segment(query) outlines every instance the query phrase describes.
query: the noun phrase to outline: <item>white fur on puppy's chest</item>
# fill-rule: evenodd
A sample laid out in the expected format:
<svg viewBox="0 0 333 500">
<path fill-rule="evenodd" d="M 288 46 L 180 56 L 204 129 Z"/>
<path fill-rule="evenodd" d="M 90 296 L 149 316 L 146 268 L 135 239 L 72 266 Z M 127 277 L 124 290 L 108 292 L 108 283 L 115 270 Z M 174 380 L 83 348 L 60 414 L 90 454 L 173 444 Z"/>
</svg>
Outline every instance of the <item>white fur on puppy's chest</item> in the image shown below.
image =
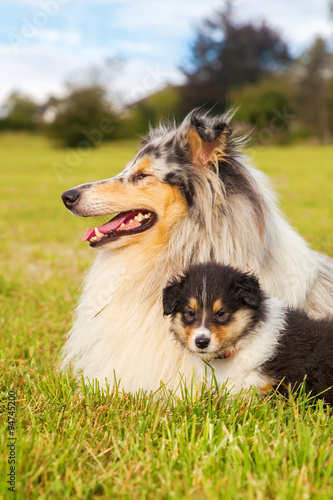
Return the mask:
<svg viewBox="0 0 333 500">
<path fill-rule="evenodd" d="M 286 309 L 279 299 L 270 297 L 266 300 L 267 318 L 265 322 L 260 324 L 254 331 L 240 340 L 236 346 L 231 356 L 227 358 L 217 359 L 213 359 L 208 363 L 214 370 L 214 374 L 220 386 L 227 382 L 227 387 L 231 394 L 236 394 L 254 387 L 260 388 L 267 384 L 271 383 L 271 380 L 260 371 L 260 366 L 273 356 L 277 347 L 279 337 L 285 326 Z M 196 368 L 198 374 L 203 377 L 205 373 L 212 379 L 213 374 L 207 370 L 207 365 L 199 359 Z"/>
</svg>

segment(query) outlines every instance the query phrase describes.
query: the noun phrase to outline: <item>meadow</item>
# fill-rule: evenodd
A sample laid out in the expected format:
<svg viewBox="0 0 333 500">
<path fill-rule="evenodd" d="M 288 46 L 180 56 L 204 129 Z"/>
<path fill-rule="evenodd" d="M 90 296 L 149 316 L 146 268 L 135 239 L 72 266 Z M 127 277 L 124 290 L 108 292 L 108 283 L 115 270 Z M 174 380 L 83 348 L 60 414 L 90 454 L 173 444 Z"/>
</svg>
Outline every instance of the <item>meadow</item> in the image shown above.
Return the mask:
<svg viewBox="0 0 333 500">
<path fill-rule="evenodd" d="M 56 368 L 59 354 L 70 325 L 83 274 L 93 256 L 93 251 L 80 241 L 88 224 L 87 220 L 73 217 L 63 206 L 60 196 L 63 191 L 80 183 L 110 177 L 120 171 L 136 150 L 136 145 L 128 143 L 109 143 L 96 150 L 80 154 L 52 148 L 45 139 L 37 136 L 2 135 L 0 139 L 1 210 L 0 325 L 1 442 L 0 447 L 0 497 L 23 499 L 86 499 L 109 498 L 140 499 L 333 499 L 333 420 L 329 409 L 303 396 L 286 400 L 274 394 L 264 401 L 256 400 L 248 404 L 240 399 L 229 404 L 223 395 L 207 391 L 186 396 L 181 402 L 170 394 L 165 400 L 152 399 L 149 395 L 93 392 L 78 379 L 59 374 Z M 281 148 L 271 147 L 249 150 L 250 154 L 261 169 L 271 176 L 280 198 L 281 208 L 292 223 L 314 248 L 333 256 L 333 147 L 294 146 Z M 8 490 L 10 448 L 8 438 L 15 438 L 15 493 Z M 8 391 L 14 391 L 16 399 L 16 415 L 8 415 Z M 16 417 L 14 436 L 9 435 L 8 416 Z"/>
</svg>

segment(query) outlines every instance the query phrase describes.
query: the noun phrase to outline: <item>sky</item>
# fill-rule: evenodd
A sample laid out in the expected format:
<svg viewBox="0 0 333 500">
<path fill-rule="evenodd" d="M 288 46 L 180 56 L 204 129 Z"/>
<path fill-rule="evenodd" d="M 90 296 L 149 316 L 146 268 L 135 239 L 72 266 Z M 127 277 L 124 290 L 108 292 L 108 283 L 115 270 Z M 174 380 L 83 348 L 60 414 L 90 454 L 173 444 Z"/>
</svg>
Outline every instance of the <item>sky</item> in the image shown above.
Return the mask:
<svg viewBox="0 0 333 500">
<path fill-rule="evenodd" d="M 168 83 L 180 84 L 183 80 L 181 69 L 188 60 L 195 30 L 202 20 L 224 4 L 221 0 L 2 0 L 0 10 L 0 103 L 15 89 L 30 95 L 42 103 L 50 94 L 59 96 L 63 95 L 65 82 L 87 73 L 90 66 L 101 67 L 107 59 L 116 57 L 124 60 L 120 67 L 109 72 L 109 84 L 119 102 L 130 102 L 143 97 L 161 88 Z M 329 23 L 328 0 L 234 0 L 235 14 L 238 20 L 266 21 L 281 34 L 289 44 L 293 54 L 297 55 L 309 45 L 316 35 L 333 40 L 333 23 Z"/>
</svg>

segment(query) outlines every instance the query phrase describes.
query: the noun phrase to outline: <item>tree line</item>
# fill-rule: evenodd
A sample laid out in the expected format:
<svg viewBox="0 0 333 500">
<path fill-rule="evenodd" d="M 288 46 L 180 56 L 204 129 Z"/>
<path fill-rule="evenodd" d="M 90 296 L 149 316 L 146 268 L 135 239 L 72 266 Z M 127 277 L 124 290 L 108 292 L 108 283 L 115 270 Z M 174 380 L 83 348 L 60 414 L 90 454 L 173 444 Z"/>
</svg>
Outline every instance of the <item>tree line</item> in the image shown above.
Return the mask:
<svg viewBox="0 0 333 500">
<path fill-rule="evenodd" d="M 76 148 L 79 143 L 94 146 L 105 140 L 133 137 L 133 132 L 145 134 L 149 122 L 155 124 L 167 115 L 179 118 L 195 107 L 214 110 L 219 112 L 232 107 L 236 108 L 235 120 L 241 133 L 251 130 L 255 141 L 259 143 L 271 142 L 288 143 L 295 141 L 314 141 L 331 144 L 333 135 L 333 54 L 327 40 L 319 37 L 298 57 L 292 57 L 288 44 L 281 35 L 266 23 L 239 22 L 230 4 L 225 7 L 217 10 L 211 18 L 203 20 L 196 32 L 190 51 L 191 56 L 182 69 L 185 79 L 184 85 L 177 87 L 169 87 L 122 110 L 117 109 L 110 98 L 106 85 L 99 81 L 69 85 L 63 98 L 50 97 L 43 105 L 38 105 L 28 96 L 14 92 L 5 103 L 0 121 L 0 130 L 43 132 L 63 146 Z M 333 19 L 333 0 L 329 5 Z M 98 141 L 93 142 L 92 137 L 99 137 Z"/>
</svg>

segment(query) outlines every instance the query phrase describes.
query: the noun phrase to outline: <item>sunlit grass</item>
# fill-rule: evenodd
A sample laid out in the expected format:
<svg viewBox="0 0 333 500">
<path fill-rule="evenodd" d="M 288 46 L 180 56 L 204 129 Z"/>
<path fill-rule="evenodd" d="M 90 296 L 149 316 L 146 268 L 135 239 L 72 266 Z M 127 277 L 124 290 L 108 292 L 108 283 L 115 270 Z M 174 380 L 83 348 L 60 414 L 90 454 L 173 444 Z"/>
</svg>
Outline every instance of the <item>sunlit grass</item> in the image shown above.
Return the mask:
<svg viewBox="0 0 333 500">
<path fill-rule="evenodd" d="M 144 395 L 102 394 L 84 387 L 79 391 L 80 382 L 56 372 L 57 358 L 70 324 L 83 273 L 94 253 L 80 241 L 87 226 L 87 220 L 72 217 L 63 207 L 60 196 L 64 190 L 83 182 L 110 177 L 119 171 L 134 154 L 135 146 L 123 143 L 109 144 L 74 160 L 66 151 L 54 149 L 42 138 L 10 135 L 0 137 L 1 190 L 0 207 L 1 211 L 0 336 L 1 410 L 4 416 L 1 422 L 0 491 L 4 498 L 62 499 L 73 498 L 93 499 L 98 498 L 284 499 L 329 498 L 333 497 L 332 418 L 320 402 L 312 406 L 303 398 L 286 401 L 274 395 L 268 400 L 246 403 L 240 399 L 231 403 L 223 396 L 207 391 L 195 398 L 188 395 L 181 402 L 171 395 L 161 400 Z M 282 209 L 297 230 L 318 250 L 333 255 L 333 171 L 333 147 L 287 147 L 249 151 L 261 169 L 270 175 L 280 196 Z M 16 496 L 7 491 L 8 453 L 5 440 L 8 436 L 6 394 L 13 388 L 17 397 Z M 59 175 L 59 164 L 67 168 Z"/>
</svg>

